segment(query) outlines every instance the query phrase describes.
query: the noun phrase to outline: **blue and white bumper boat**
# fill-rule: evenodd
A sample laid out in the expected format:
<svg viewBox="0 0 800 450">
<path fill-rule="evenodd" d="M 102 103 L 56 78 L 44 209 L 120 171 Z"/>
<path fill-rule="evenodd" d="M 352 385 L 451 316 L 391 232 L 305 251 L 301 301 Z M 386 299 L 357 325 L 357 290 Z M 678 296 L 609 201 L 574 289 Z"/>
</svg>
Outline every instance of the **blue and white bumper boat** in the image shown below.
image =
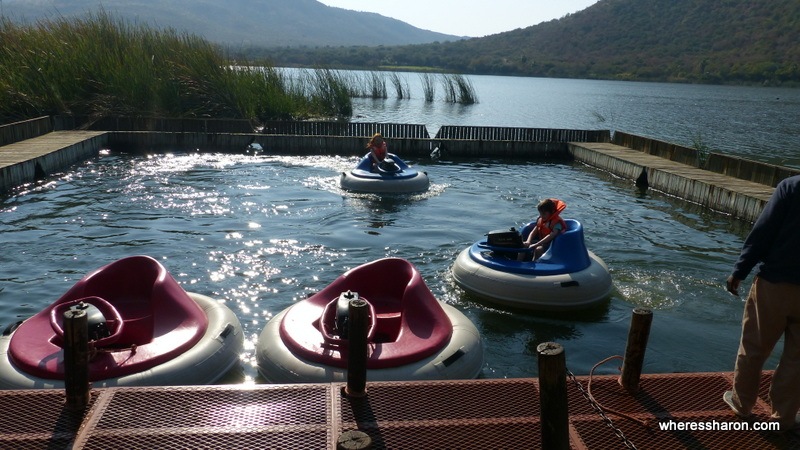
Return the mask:
<svg viewBox="0 0 800 450">
<path fill-rule="evenodd" d="M 567 230 L 555 239 L 548 250 L 535 262 L 520 260 L 519 255 L 532 251 L 522 247 L 523 237 L 533 224 L 524 227 L 521 233 L 513 229 L 507 231 L 489 233 L 487 240 L 477 242 L 460 253 L 451 270 L 456 283 L 469 293 L 488 301 L 515 308 L 534 310 L 569 310 L 587 308 L 607 300 L 612 290 L 612 280 L 605 262 L 585 247 L 582 223 L 572 219 L 566 219 Z"/>
<path fill-rule="evenodd" d="M 423 192 L 428 190 L 430 183 L 427 173 L 415 170 L 409 166 L 396 155 L 389 153 L 382 163 L 378 167 L 376 171 L 372 172 L 372 162 L 368 154 L 364 156 L 357 166 L 348 172 L 342 172 L 339 185 L 345 190 L 362 193 L 410 193 Z"/>
</svg>

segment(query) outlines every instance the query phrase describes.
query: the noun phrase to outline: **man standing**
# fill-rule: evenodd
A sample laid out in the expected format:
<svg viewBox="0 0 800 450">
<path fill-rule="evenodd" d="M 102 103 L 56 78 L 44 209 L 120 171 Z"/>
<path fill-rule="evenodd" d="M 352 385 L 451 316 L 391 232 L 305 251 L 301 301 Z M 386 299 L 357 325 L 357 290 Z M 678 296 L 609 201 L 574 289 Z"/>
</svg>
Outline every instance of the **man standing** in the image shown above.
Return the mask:
<svg viewBox="0 0 800 450">
<path fill-rule="evenodd" d="M 793 176 L 780 182 L 746 239 L 732 273 L 727 280 L 727 290 L 737 296 L 740 284 L 757 264 L 761 264 L 755 277 L 746 301 L 742 323 L 742 332 L 734 372 L 733 390 L 724 392 L 723 399 L 739 417 L 749 417 L 757 399 L 762 368 L 778 340 L 784 335 L 784 349 L 774 373 L 769 391 L 772 419 L 779 423 L 782 431 L 791 430 L 795 425 L 795 417 L 800 407 L 800 390 L 797 385 L 800 380 L 800 176 Z"/>
</svg>

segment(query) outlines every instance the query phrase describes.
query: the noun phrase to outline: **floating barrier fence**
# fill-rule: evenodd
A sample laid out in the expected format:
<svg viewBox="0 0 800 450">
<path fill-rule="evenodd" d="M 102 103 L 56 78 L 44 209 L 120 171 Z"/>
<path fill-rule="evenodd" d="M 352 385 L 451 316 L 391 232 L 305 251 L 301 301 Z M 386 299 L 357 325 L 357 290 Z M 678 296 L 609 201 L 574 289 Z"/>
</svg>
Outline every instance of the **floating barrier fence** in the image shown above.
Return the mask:
<svg viewBox="0 0 800 450">
<path fill-rule="evenodd" d="M 502 141 L 554 142 L 610 142 L 610 130 L 583 130 L 536 128 L 504 127 L 464 126 L 443 125 L 436 134 L 436 139 L 479 140 Z"/>
<path fill-rule="evenodd" d="M 45 116 L 0 126 L 0 147 L 56 131 L 76 129 L 123 132 L 120 136 L 109 141 L 131 146 L 142 144 L 155 146 L 160 141 L 166 145 L 189 145 L 193 148 L 219 148 L 229 145 L 237 148 L 264 139 L 272 150 L 287 146 L 295 152 L 307 154 L 358 153 L 363 151 L 364 139 L 377 132 L 392 140 L 392 150 L 413 156 L 424 156 L 436 147 L 455 157 L 504 157 L 563 158 L 566 153 L 564 144 L 568 142 L 608 142 L 713 172 L 774 187 L 782 179 L 800 173 L 800 169 L 774 165 L 716 153 L 703 154 L 696 149 L 618 131 L 613 133 L 613 140 L 609 130 L 588 130 L 450 125 L 443 125 L 432 140 L 425 125 L 364 122 L 301 121 L 270 121 L 262 123 L 232 119 L 184 119 L 141 117 L 110 117 L 98 119 L 76 116 Z M 141 135 L 148 132 L 167 134 L 145 138 Z"/>
<path fill-rule="evenodd" d="M 293 135 L 308 136 L 312 135 L 325 136 L 370 137 L 376 133 L 380 133 L 385 137 L 391 139 L 401 138 L 422 139 L 429 139 L 430 135 L 425 125 L 417 124 L 343 122 L 318 121 L 314 122 L 300 121 L 270 121 L 264 123 L 261 132 L 265 134 L 278 135 Z"/>
</svg>

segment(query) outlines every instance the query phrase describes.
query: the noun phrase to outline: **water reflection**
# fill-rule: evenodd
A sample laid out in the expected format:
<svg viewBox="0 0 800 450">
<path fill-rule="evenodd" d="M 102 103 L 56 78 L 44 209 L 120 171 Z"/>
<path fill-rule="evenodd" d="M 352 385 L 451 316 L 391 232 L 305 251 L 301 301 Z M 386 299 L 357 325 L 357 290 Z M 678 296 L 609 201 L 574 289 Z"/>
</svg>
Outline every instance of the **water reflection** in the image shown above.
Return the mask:
<svg viewBox="0 0 800 450">
<path fill-rule="evenodd" d="M 391 226 L 396 222 L 395 216 L 408 212 L 406 210 L 413 206 L 415 200 L 421 200 L 425 197 L 420 196 L 398 195 L 353 194 L 352 194 L 348 194 L 346 201 L 347 206 L 353 209 L 354 215 L 357 220 L 366 222 L 368 227 L 376 230 Z"/>
</svg>

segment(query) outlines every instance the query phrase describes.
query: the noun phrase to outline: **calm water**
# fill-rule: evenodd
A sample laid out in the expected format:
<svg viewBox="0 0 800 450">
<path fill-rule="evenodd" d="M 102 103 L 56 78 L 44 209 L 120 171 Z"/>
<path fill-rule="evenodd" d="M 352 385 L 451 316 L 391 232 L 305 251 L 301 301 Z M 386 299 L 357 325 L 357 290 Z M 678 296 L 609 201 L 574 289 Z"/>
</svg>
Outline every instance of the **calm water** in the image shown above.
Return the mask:
<svg viewBox="0 0 800 450">
<path fill-rule="evenodd" d="M 633 307 L 653 308 L 654 317 L 644 371 L 731 371 L 739 337 L 742 300 L 725 293 L 723 285 L 750 225 L 655 192 L 639 193 L 629 182 L 578 164 L 511 164 L 501 161 L 409 160 L 432 177 L 432 189 L 423 195 L 382 197 L 344 193 L 338 187 L 338 174 L 357 163 L 357 158 L 251 155 L 243 151 L 237 154 L 180 153 L 145 156 L 109 152 L 40 183 L 25 186 L 0 200 L 0 231 L 4 243 L 0 259 L 0 327 L 28 317 L 57 298 L 87 272 L 127 255 L 145 254 L 157 257 L 188 290 L 214 296 L 235 310 L 243 325 L 247 344 L 243 359 L 245 381 L 259 382 L 253 359 L 256 338 L 271 316 L 322 287 L 350 268 L 386 256 L 402 256 L 416 265 L 436 297 L 459 308 L 476 323 L 486 344 L 486 363 L 482 375 L 489 378 L 531 376 L 537 374 L 535 348 L 540 342 L 555 341 L 565 345 L 569 369 L 584 375 L 602 358 L 623 354 Z M 532 218 L 539 198 L 558 196 L 569 204 L 565 216 L 583 221 L 588 247 L 608 263 L 616 287 L 607 305 L 578 314 L 547 314 L 511 311 L 471 299 L 454 284 L 448 271 L 458 252 L 490 230 L 522 224 Z M 525 109 L 490 109 L 498 100 L 474 79 L 481 103 L 469 107 L 406 101 L 357 100 L 358 120 L 425 123 L 434 134 L 436 124 L 470 124 L 582 128 L 581 121 L 567 113 L 567 105 L 543 114 L 532 104 Z M 654 87 L 672 91 L 672 86 L 597 82 L 597 86 L 613 86 L 617 91 L 636 90 L 639 103 L 658 102 L 647 95 Z M 587 92 L 571 96 L 575 115 L 592 119 L 585 102 L 600 102 Z M 573 82 L 556 80 L 538 95 L 547 97 Z M 697 86 L 680 86 L 683 93 L 672 101 L 682 103 Z M 606 365 L 598 373 L 617 373 L 616 365 Z M 708 88 L 734 97 L 730 88 Z M 743 89 L 744 96 L 761 95 L 759 90 Z M 503 102 L 510 105 L 522 100 L 512 96 Z M 627 126 L 621 130 L 653 135 Z M 501 79 L 512 84 L 526 79 Z"/>
<path fill-rule="evenodd" d="M 437 101 L 425 103 L 420 77 L 416 74 L 403 74 L 412 95 L 411 99 L 399 100 L 394 99 L 382 100 L 358 99 L 354 104 L 357 121 L 390 121 L 425 124 L 432 135 L 443 125 L 461 125 L 616 130 L 692 147 L 699 143 L 708 147 L 710 151 L 739 156 L 754 160 L 800 168 L 800 89 L 693 85 L 659 83 L 482 76 L 470 77 L 479 103 L 466 106 L 441 102 L 441 84 L 437 84 Z M 396 96 L 390 84 L 389 97 Z"/>
</svg>

